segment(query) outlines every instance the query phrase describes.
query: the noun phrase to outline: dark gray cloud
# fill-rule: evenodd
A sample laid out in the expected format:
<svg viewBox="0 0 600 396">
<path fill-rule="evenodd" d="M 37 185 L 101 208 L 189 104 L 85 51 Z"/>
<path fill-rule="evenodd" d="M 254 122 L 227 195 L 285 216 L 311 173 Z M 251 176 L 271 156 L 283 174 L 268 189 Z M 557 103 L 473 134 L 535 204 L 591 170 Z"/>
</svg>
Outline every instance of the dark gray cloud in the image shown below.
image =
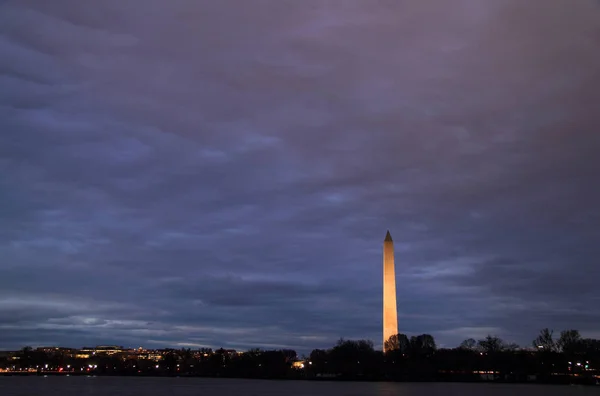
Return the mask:
<svg viewBox="0 0 600 396">
<path fill-rule="evenodd" d="M 339 336 L 381 339 L 381 242 L 388 227 L 396 241 L 400 327 L 406 333 L 431 332 L 442 345 L 453 345 L 465 338 L 493 333 L 527 345 L 541 327 L 578 328 L 587 336 L 600 336 L 597 286 L 600 227 L 598 169 L 600 88 L 599 5 L 591 0 L 547 0 L 544 6 L 518 0 L 394 1 L 277 1 L 107 0 L 92 7 L 76 0 L 19 0 L 0 3 L 0 310 L 1 348 L 46 344 L 74 345 L 112 343 L 131 345 L 290 346 L 302 351 L 331 345 Z"/>
</svg>

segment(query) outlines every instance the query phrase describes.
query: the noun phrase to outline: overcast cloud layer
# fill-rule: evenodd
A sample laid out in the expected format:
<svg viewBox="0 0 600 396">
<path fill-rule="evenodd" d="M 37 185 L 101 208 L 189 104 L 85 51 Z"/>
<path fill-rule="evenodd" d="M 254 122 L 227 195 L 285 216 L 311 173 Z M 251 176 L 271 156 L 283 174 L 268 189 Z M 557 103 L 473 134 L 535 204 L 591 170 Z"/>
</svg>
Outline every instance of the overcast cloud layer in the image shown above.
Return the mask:
<svg viewBox="0 0 600 396">
<path fill-rule="evenodd" d="M 303 352 L 332 345 L 338 337 L 369 338 L 381 345 L 381 246 L 387 228 L 395 239 L 400 331 L 410 334 L 431 332 L 442 346 L 456 346 L 463 338 L 493 334 L 528 346 L 540 328 L 577 328 L 586 336 L 600 337 L 600 266 L 600 3 L 590 0 L 388 0 L 333 1 L 151 0 L 5 0 L 0 2 L 0 349 L 37 345 L 78 346 L 114 343 L 129 346 L 291 347 Z"/>
</svg>

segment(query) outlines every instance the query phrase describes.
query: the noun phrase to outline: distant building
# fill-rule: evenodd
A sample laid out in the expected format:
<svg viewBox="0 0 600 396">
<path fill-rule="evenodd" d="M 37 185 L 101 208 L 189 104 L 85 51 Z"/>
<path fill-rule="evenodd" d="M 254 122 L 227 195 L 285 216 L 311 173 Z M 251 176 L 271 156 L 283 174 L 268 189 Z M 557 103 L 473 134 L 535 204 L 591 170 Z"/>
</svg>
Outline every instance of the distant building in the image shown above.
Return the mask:
<svg viewBox="0 0 600 396">
<path fill-rule="evenodd" d="M 80 353 L 85 354 L 97 355 L 98 354 L 111 355 L 123 352 L 127 350 L 121 346 L 106 346 L 102 345 L 104 346 L 97 346 L 92 348 L 88 347 L 85 347 L 80 350 Z"/>
<path fill-rule="evenodd" d="M 162 354 L 153 353 L 149 353 L 151 354 L 148 354 L 148 359 L 151 360 L 158 361 L 164 358 Z"/>
<path fill-rule="evenodd" d="M 235 349 L 225 349 L 221 348 L 221 349 L 216 350 L 215 353 L 225 355 L 232 356 L 237 355 L 242 353 L 238 353 Z"/>
<path fill-rule="evenodd" d="M 296 361 L 292 362 L 292 368 L 299 369 L 303 369 L 305 366 L 305 362 L 303 361 Z"/>
<path fill-rule="evenodd" d="M 36 348 L 36 351 L 40 352 L 49 353 L 54 353 L 59 350 L 59 347 L 40 347 Z"/>
</svg>

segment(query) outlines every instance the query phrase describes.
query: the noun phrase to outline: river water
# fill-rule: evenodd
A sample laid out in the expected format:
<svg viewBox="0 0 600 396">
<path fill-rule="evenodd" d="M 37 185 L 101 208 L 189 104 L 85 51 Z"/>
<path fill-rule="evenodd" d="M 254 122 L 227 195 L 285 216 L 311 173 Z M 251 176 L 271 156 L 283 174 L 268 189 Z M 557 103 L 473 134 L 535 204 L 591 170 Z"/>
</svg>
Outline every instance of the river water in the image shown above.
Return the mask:
<svg viewBox="0 0 600 396">
<path fill-rule="evenodd" d="M 0 396 L 135 396 L 230 396 L 364 396 L 504 396 L 544 396 L 599 395 L 600 391 L 597 387 L 495 384 L 427 383 L 393 383 L 289 381 L 274 381 L 227 379 L 181 378 L 139 378 L 117 377 L 34 377 L 0 377 Z"/>
</svg>

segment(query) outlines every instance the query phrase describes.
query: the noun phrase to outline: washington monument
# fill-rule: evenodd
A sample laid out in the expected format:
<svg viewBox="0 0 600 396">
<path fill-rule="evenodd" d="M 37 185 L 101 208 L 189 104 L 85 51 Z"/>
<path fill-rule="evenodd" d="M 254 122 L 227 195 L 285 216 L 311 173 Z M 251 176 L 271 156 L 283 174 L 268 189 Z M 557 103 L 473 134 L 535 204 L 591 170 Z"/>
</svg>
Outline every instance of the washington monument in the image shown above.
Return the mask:
<svg viewBox="0 0 600 396">
<path fill-rule="evenodd" d="M 396 335 L 398 332 L 397 309 L 396 298 L 396 287 L 393 240 L 388 230 L 383 245 L 383 349 L 385 353 L 385 343 L 392 335 Z"/>
</svg>

